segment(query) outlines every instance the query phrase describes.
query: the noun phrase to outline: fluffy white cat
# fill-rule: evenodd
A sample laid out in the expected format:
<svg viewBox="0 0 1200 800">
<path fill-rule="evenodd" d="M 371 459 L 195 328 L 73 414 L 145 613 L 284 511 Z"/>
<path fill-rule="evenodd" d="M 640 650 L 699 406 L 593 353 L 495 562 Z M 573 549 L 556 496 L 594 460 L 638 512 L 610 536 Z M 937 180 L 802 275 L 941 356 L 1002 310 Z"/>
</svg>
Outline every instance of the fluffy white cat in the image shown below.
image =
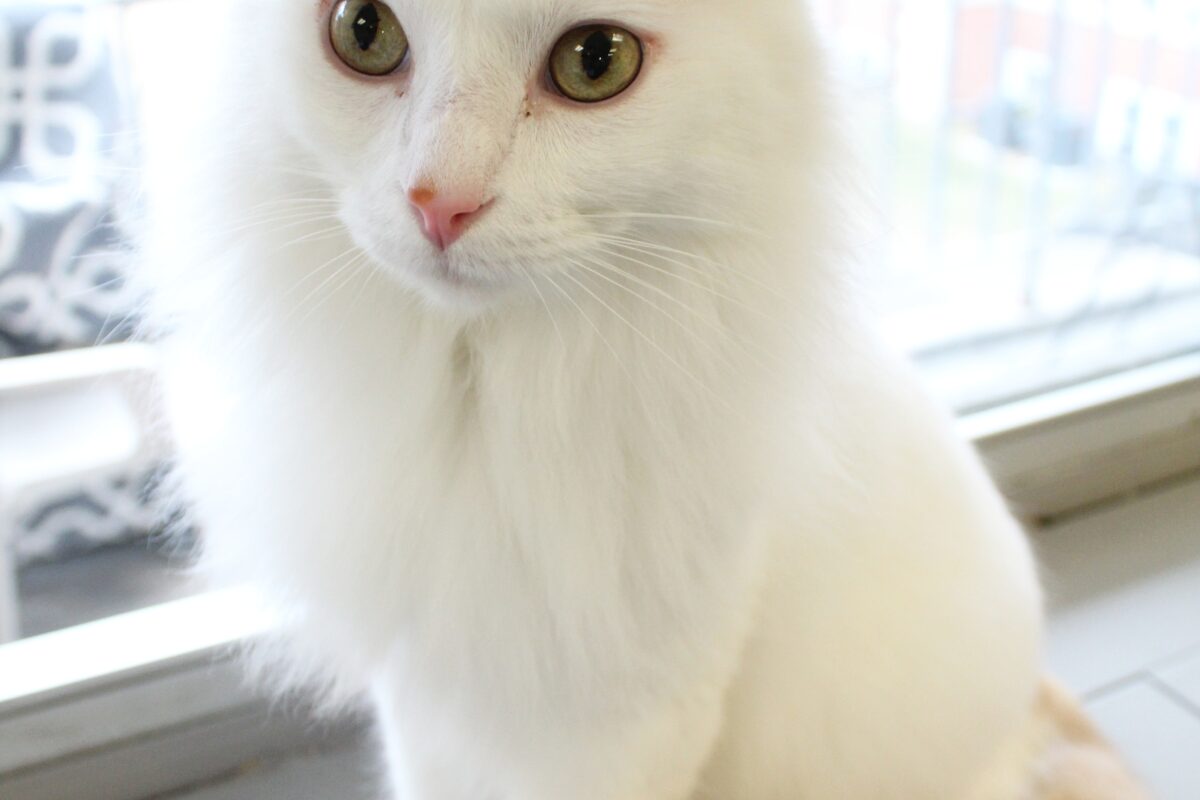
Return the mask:
<svg viewBox="0 0 1200 800">
<path fill-rule="evenodd" d="M 1045 749 L 1061 735 L 1039 705 L 1041 599 L 1029 546 L 978 462 L 906 369 L 877 346 L 844 288 L 835 128 L 820 57 L 804 9 L 793 0 L 258 0 L 204 5 L 211 28 L 170 32 L 205 44 L 205 79 L 149 106 L 146 261 L 153 327 L 166 349 L 167 389 L 180 450 L 179 482 L 205 532 L 204 565 L 223 579 L 252 582 L 283 612 L 291 678 L 324 680 L 332 698 L 371 697 L 398 800 L 1019 800 L 1046 784 Z"/>
</svg>

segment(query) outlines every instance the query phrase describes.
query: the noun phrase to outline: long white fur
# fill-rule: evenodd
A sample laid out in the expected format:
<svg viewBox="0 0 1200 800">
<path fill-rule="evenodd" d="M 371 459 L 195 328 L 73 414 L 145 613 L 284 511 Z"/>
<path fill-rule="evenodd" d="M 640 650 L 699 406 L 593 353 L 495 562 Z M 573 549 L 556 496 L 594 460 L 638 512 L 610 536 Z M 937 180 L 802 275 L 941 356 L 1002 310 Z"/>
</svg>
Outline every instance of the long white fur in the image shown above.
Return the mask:
<svg viewBox="0 0 1200 800">
<path fill-rule="evenodd" d="M 210 30 L 191 31 L 217 65 L 160 119 L 149 119 L 145 261 L 153 324 L 167 351 L 167 391 L 180 450 L 179 482 L 205 531 L 204 566 L 223 579 L 252 581 L 284 613 L 288 660 L 301 679 L 324 679 L 333 698 L 364 692 L 374 700 L 395 793 L 400 800 L 797 800 L 1016 800 L 1039 673 L 1040 595 L 1026 542 L 976 460 L 908 372 L 877 345 L 847 295 L 838 241 L 837 150 L 820 57 L 802 10 L 788 0 L 394 0 L 414 50 L 404 76 L 367 82 L 338 67 L 324 45 L 329 2 L 205 3 Z M 634 88 L 608 105 L 573 107 L 544 88 L 544 62 L 556 38 L 574 25 L 599 18 L 619 23 L 647 39 L 647 64 Z M 420 234 L 404 191 L 419 182 L 484 188 L 497 202 L 442 260 Z"/>
</svg>

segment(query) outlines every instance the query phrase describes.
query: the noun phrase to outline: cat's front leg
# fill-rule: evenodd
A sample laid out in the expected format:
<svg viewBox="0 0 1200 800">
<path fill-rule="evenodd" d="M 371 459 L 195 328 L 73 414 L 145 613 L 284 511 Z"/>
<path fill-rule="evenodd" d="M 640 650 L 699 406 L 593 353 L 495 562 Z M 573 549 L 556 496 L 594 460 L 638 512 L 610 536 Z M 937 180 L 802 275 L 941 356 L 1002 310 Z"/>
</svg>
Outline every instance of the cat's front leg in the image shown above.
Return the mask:
<svg viewBox="0 0 1200 800">
<path fill-rule="evenodd" d="M 680 800 L 695 797 L 699 776 L 716 743 L 722 717 L 721 692 L 713 685 L 652 705 L 624 718 L 607 714 L 572 716 L 570 723 L 562 714 L 512 723 L 502 740 L 479 736 L 479 729 L 464 718 L 457 726 L 444 717 L 424 725 L 419 718 L 390 703 L 377 705 L 394 800 Z"/>
<path fill-rule="evenodd" d="M 517 782 L 502 796 L 516 800 L 685 800 L 695 796 L 700 775 L 715 746 L 722 716 L 721 693 L 705 690 L 648 712 L 644 716 L 611 726 L 580 729 L 574 737 L 557 741 L 546 736 L 543 750 L 522 767 Z"/>
<path fill-rule="evenodd" d="M 377 729 L 386 766 L 388 788 L 382 797 L 391 800 L 492 800 L 496 795 L 477 784 L 476 771 L 456 769 L 429 741 L 423 741 L 417 726 L 404 724 L 393 716 L 393 707 L 377 705 Z"/>
</svg>

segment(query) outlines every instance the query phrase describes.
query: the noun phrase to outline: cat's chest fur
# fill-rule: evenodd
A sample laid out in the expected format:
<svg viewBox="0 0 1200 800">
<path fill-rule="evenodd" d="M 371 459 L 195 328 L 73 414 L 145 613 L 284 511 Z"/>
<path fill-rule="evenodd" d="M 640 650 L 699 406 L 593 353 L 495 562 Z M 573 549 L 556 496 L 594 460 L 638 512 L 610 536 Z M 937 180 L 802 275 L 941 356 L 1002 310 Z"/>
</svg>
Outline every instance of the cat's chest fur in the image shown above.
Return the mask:
<svg viewBox="0 0 1200 800">
<path fill-rule="evenodd" d="M 743 435 L 746 415 L 728 407 L 733 392 L 715 396 L 710 386 L 726 366 L 694 358 L 672 369 L 659 350 L 647 350 L 635 329 L 601 320 L 599 306 L 556 317 L 538 304 L 511 310 L 499 321 L 463 325 L 400 303 L 383 314 L 384 296 L 350 285 L 318 307 L 295 315 L 270 292 L 239 308 L 257 311 L 231 323 L 231 344 L 257 355 L 225 369 L 237 389 L 220 428 L 185 454 L 185 467 L 208 525 L 209 558 L 221 572 L 246 573 L 331 629 L 365 665 L 403 654 L 420 680 L 459 686 L 529 682 L 529 675 L 546 675 L 540 694 L 551 698 L 553 684 L 575 687 L 646 669 L 642 656 L 706 647 L 723 620 L 746 614 L 743 580 L 758 554 L 745 547 L 746 530 L 763 512 L 767 457 Z M 345 312 L 356 295 L 363 311 L 361 318 Z M 670 348 L 672 339 L 659 330 L 655 345 Z M 685 337 L 680 336 L 678 359 L 689 359 Z M 211 337 L 199 349 L 214 352 Z"/>
</svg>

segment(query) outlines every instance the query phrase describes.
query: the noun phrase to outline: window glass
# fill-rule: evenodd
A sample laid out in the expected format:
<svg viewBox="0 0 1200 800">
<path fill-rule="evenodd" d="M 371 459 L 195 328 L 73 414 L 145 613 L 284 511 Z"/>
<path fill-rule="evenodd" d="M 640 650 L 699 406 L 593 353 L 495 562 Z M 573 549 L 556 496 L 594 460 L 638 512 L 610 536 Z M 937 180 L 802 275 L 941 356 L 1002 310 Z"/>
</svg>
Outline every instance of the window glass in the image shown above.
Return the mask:
<svg viewBox="0 0 1200 800">
<path fill-rule="evenodd" d="M 879 308 L 893 336 L 918 356 L 935 387 L 960 410 L 979 408 L 1194 350 L 1200 343 L 1200 127 L 1200 3 L 1195 0 L 1006 0 L 863 0 L 853 3 L 818 0 L 815 10 L 852 108 L 851 122 L 876 187 L 877 224 L 864 252 Z"/>
</svg>

